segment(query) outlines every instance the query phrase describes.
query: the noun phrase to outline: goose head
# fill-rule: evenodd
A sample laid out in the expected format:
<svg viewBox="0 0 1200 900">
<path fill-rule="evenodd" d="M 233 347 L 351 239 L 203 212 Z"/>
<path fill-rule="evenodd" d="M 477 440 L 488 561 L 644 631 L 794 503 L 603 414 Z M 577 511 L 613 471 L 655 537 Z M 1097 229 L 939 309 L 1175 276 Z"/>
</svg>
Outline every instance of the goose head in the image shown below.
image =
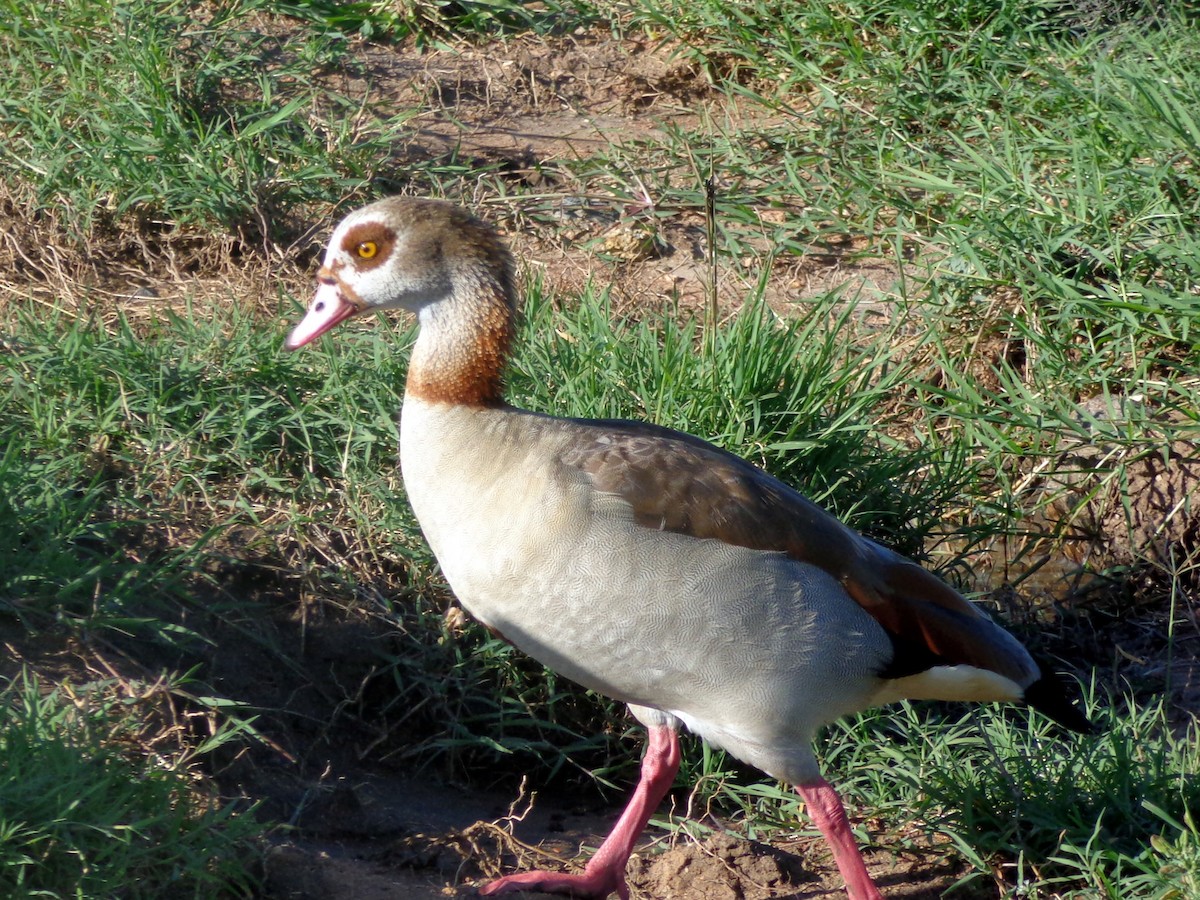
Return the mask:
<svg viewBox="0 0 1200 900">
<path fill-rule="evenodd" d="M 513 312 L 512 257 L 491 228 L 455 205 L 439 201 L 392 197 L 368 205 L 347 215 L 335 228 L 316 278 L 319 284 L 305 316 L 289 335 L 284 346 L 291 351 L 307 345 L 348 318 L 367 311 L 403 308 L 419 315 L 424 326 L 430 311 L 440 306 L 484 307 L 498 302 Z"/>
<path fill-rule="evenodd" d="M 285 340 L 286 350 L 298 350 L 356 314 L 400 307 L 416 314 L 422 328 L 410 359 L 407 394 L 472 405 L 501 403 L 503 377 L 515 324 L 516 308 L 512 257 L 494 229 L 458 206 L 441 201 L 396 197 L 382 200 L 350 213 L 335 228 L 317 276 L 318 287 L 305 315 Z"/>
</svg>

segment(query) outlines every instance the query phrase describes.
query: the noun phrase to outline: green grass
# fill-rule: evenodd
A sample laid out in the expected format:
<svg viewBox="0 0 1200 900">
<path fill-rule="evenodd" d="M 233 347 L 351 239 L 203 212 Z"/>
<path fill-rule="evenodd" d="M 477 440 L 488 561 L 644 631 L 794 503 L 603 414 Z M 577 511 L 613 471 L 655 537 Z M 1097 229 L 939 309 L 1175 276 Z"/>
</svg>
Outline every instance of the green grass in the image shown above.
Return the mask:
<svg viewBox="0 0 1200 900">
<path fill-rule="evenodd" d="M 436 46 L 462 35 L 493 39 L 514 33 L 530 32 L 539 33 L 568 30 L 600 18 L 592 4 L 579 0 L 544 2 L 529 4 L 514 0 L 420 0 L 399 4 L 364 2 L 339 3 L 334 0 L 295 0 L 295 2 L 273 2 L 269 5 L 277 12 L 308 20 L 316 25 L 379 40 L 413 38 L 418 46 Z"/>
<path fill-rule="evenodd" d="M 112 686 L 97 682 L 73 691 L 68 684 L 50 690 L 37 679 L 25 675 L 0 689 L 0 889 L 7 898 L 90 897 L 158 898 L 166 896 L 204 898 L 248 896 L 254 880 L 248 874 L 250 839 L 261 830 L 252 820 L 198 792 L 190 770 L 194 763 L 187 757 L 166 761 L 137 749 L 156 714 L 151 701 L 125 698 Z M 199 749 L 200 755 L 233 736 L 223 729 Z"/>
<path fill-rule="evenodd" d="M 358 36 L 394 41 L 414 34 L 426 42 L 455 33 L 489 34 L 533 27 L 545 30 L 587 20 L 585 5 L 544 5 L 537 11 L 511 0 L 468 3 L 432 2 L 401 4 L 222 0 L 197 13 L 187 6 L 144 0 L 122 3 L 29 3 L 6 0 L 0 6 L 0 127 L 8 137 L 0 148 L 0 160 L 18 176 L 8 189 L 25 215 L 43 217 L 82 240 L 103 244 L 109 230 L 146 235 L 148 244 L 201 233 L 230 232 L 251 245 L 289 244 L 351 194 L 367 188 L 478 177 L 481 164 L 460 162 L 453 153 L 432 161 L 404 154 L 419 107 L 385 110 L 376 96 L 380 77 L 349 57 L 348 45 Z M 365 87 L 348 90 L 333 88 L 356 75 Z"/>
<path fill-rule="evenodd" d="M 1200 836 L 1194 812 L 1200 805 L 1195 724 L 1174 731 L 1162 699 L 1142 705 L 1128 697 L 1098 696 L 1093 692 L 1087 702 L 1090 716 L 1104 729 L 1098 736 L 1067 736 L 1039 715 L 987 706 L 962 713 L 960 708 L 907 704 L 863 714 L 831 727 L 820 743 L 826 773 L 843 794 L 855 816 L 884 821 L 906 837 L 860 831 L 860 840 L 927 851 L 930 839 L 964 858 L 972 868 L 959 884 L 997 878 L 1008 897 L 1182 898 L 1192 896 L 1200 884 Z M 722 807 L 745 836 L 768 841 L 804 828 L 807 821 L 796 795 L 788 787 L 749 780 L 719 754 L 708 754 L 691 776 L 697 783 L 691 802 Z M 703 834 L 708 828 L 692 819 L 660 821 L 664 827 Z M 913 827 L 926 839 L 911 843 Z"/>
<path fill-rule="evenodd" d="M 177 318 L 137 335 L 125 322 L 112 332 L 78 319 L 24 320 L 21 345 L 4 357 L 4 394 L 0 398 L 6 447 L 0 477 L 4 490 L 5 540 L 14 543 L 2 566 L 9 599 L 23 613 L 94 618 L 118 614 L 133 599 L 170 591 L 172 575 L 180 568 L 201 569 L 197 557 L 217 528 L 250 513 L 256 496 L 286 492 L 293 501 L 329 491 L 331 479 L 343 474 L 342 452 L 372 466 L 371 448 L 382 436 L 353 428 L 330 442 L 325 428 L 344 423 L 344 411 L 323 420 L 319 400 L 338 370 L 318 375 L 280 361 L 276 337 L 259 332 L 252 319 L 231 306 L 232 322 Z M 153 555 L 154 567 L 146 567 L 137 552 L 155 544 L 147 530 L 164 525 L 164 514 L 194 519 L 187 541 Z"/>
<path fill-rule="evenodd" d="M 1054 23 L 1059 3 L 897 4 L 704 3 L 652 6 L 646 16 L 670 29 L 705 59 L 734 59 L 754 75 L 750 86 L 728 86 L 783 116 L 760 131 L 725 133 L 714 124 L 675 137 L 680 145 L 656 148 L 679 169 L 694 159 L 713 168 L 726 186 L 721 219 L 735 254 L 762 225 L 756 212 L 770 206 L 793 212 L 769 237 L 773 252 L 805 253 L 830 238 L 861 235 L 873 255 L 900 260 L 915 252 L 929 268 L 911 287 L 914 297 L 980 319 L 999 289 L 1017 290 L 1026 305 L 1006 328 L 1037 327 L 1046 346 L 1083 347 L 1074 368 L 1098 378 L 1124 367 L 1135 348 L 1195 366 L 1194 323 L 1200 311 L 1195 295 L 1200 186 L 1192 165 L 1200 148 L 1200 120 L 1195 115 L 1200 56 L 1182 17 L 1150 31 L 1105 32 L 1081 37 Z M 663 201 L 695 202 L 684 177 L 663 185 Z M 1047 378 L 1072 377 L 1060 359 Z"/>
<path fill-rule="evenodd" d="M 1178 873 L 1163 869 L 1160 879 L 1129 880 L 1132 871 L 1150 875 L 1175 859 L 1146 841 L 1149 834 L 1173 842 L 1195 828 L 1179 824 L 1200 799 L 1193 773 L 1198 770 L 1193 733 L 1172 737 L 1164 705 L 1159 702 L 1140 708 L 1109 697 L 1091 709 L 1106 730 L 1099 737 L 1066 737 L 1042 721 L 1027 721 L 1023 715 L 998 715 L 984 710 L 925 735 L 921 716 L 875 716 L 871 728 L 895 769 L 859 758 L 846 767 L 861 790 L 864 780 L 877 779 L 863 794 L 893 797 L 940 833 L 948 836 L 983 875 L 998 861 L 1012 890 L 1040 896 L 1077 887 L 1113 897 L 1160 897 L 1173 887 L 1183 895 L 1200 872 L 1182 853 L 1177 861 L 1185 865 Z M 890 793 L 882 781 L 893 781 Z"/>
<path fill-rule="evenodd" d="M 1200 151 L 1200 58 L 1184 5 L 1165 5 L 1152 25 L 1135 16 L 1114 28 L 1080 29 L 1081 4 L 995 1 L 953 6 L 917 0 L 889 3 L 650 3 L 634 17 L 644 28 L 672 34 L 728 98 L 771 114 L 756 124 L 710 116 L 697 126 L 609 153 L 610 171 L 625 171 L 635 156 L 660 208 L 701 208 L 703 178 L 716 174 L 719 245 L 734 258 L 757 258 L 777 268 L 829 251 L 850 267 L 861 259 L 892 265 L 899 272 L 889 301 L 912 329 L 929 335 L 927 364 L 900 394 L 918 438 L 932 449 L 953 432 L 952 445 L 972 447 L 972 462 L 995 473 L 996 489 L 986 509 L 1015 523 L 1052 499 L 1050 492 L 1017 496 L 1031 471 L 1053 472 L 1067 449 L 1082 440 L 1117 449 L 1120 463 L 1196 435 L 1200 390 L 1200 296 L 1200 186 L 1194 166 Z M 1126 413 L 1110 418 L 1081 414 L 1079 404 L 1100 397 Z M 581 173 L 605 169 L 593 159 Z"/>
<path fill-rule="evenodd" d="M 10 187 L 29 208 L 84 237 L 99 240 L 108 226 L 166 235 L 176 228 L 232 231 L 250 242 L 289 240 L 298 232 L 297 215 L 325 209 L 386 171 L 390 179 L 404 176 L 390 153 L 413 109 L 374 116 L 370 98 L 344 96 L 324 86 L 319 75 L 344 60 L 346 37 L 330 29 L 307 31 L 291 42 L 261 31 L 253 17 L 271 14 L 272 3 L 239 0 L 211 5 L 200 17 L 187 7 L 142 0 L 117 4 L 84 2 L 24 3 L 13 0 L 0 5 L 0 118 L 7 136 L 0 158 L 22 178 Z"/>
</svg>

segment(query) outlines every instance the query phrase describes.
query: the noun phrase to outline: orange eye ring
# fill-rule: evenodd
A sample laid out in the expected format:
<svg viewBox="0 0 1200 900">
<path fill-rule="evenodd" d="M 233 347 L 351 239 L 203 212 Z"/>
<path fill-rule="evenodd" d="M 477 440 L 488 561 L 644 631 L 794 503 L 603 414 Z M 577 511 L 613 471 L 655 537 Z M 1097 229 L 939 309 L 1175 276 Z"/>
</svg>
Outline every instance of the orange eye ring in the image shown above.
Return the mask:
<svg viewBox="0 0 1200 900">
<path fill-rule="evenodd" d="M 376 243 L 372 241 L 364 241 L 359 243 L 356 249 L 357 255 L 363 259 L 371 259 L 375 257 L 378 251 L 378 247 Z"/>
</svg>

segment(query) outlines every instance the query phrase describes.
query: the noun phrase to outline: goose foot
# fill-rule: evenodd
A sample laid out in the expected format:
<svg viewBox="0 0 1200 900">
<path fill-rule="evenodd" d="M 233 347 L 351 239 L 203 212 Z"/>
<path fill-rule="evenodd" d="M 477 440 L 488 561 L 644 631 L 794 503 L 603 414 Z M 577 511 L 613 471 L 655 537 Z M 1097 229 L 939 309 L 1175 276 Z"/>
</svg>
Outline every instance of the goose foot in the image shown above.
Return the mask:
<svg viewBox="0 0 1200 900">
<path fill-rule="evenodd" d="M 523 891 L 532 891 L 564 895 L 581 900 L 602 900 L 615 893 L 623 900 L 628 900 L 629 892 L 622 873 L 609 868 L 574 875 L 544 871 L 533 871 L 506 876 L 483 887 L 479 892 L 481 896 L 492 896 Z"/>
<path fill-rule="evenodd" d="M 624 878 L 625 868 L 637 838 L 673 783 L 680 764 L 680 754 L 677 735 L 674 729 L 666 726 L 656 726 L 649 729 L 649 740 L 638 785 L 616 825 L 581 873 L 575 875 L 537 871 L 506 876 L 483 887 L 480 891 L 481 896 L 492 896 L 520 891 L 539 891 L 595 900 L 602 900 L 615 892 L 622 900 L 629 900 L 629 891 Z"/>
</svg>

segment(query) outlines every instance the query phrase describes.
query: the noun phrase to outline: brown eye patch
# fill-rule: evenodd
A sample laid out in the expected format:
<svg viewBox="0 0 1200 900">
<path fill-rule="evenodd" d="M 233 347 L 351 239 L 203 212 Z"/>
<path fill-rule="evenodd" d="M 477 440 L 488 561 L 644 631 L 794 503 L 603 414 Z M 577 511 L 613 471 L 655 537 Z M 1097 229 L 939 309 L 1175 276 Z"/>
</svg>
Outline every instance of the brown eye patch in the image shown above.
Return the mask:
<svg viewBox="0 0 1200 900">
<path fill-rule="evenodd" d="M 356 267 L 361 270 L 367 270 L 382 264 L 389 256 L 395 245 L 395 233 L 389 228 L 377 222 L 364 222 L 351 227 L 346 233 L 341 242 L 341 249 L 352 258 Z"/>
</svg>

